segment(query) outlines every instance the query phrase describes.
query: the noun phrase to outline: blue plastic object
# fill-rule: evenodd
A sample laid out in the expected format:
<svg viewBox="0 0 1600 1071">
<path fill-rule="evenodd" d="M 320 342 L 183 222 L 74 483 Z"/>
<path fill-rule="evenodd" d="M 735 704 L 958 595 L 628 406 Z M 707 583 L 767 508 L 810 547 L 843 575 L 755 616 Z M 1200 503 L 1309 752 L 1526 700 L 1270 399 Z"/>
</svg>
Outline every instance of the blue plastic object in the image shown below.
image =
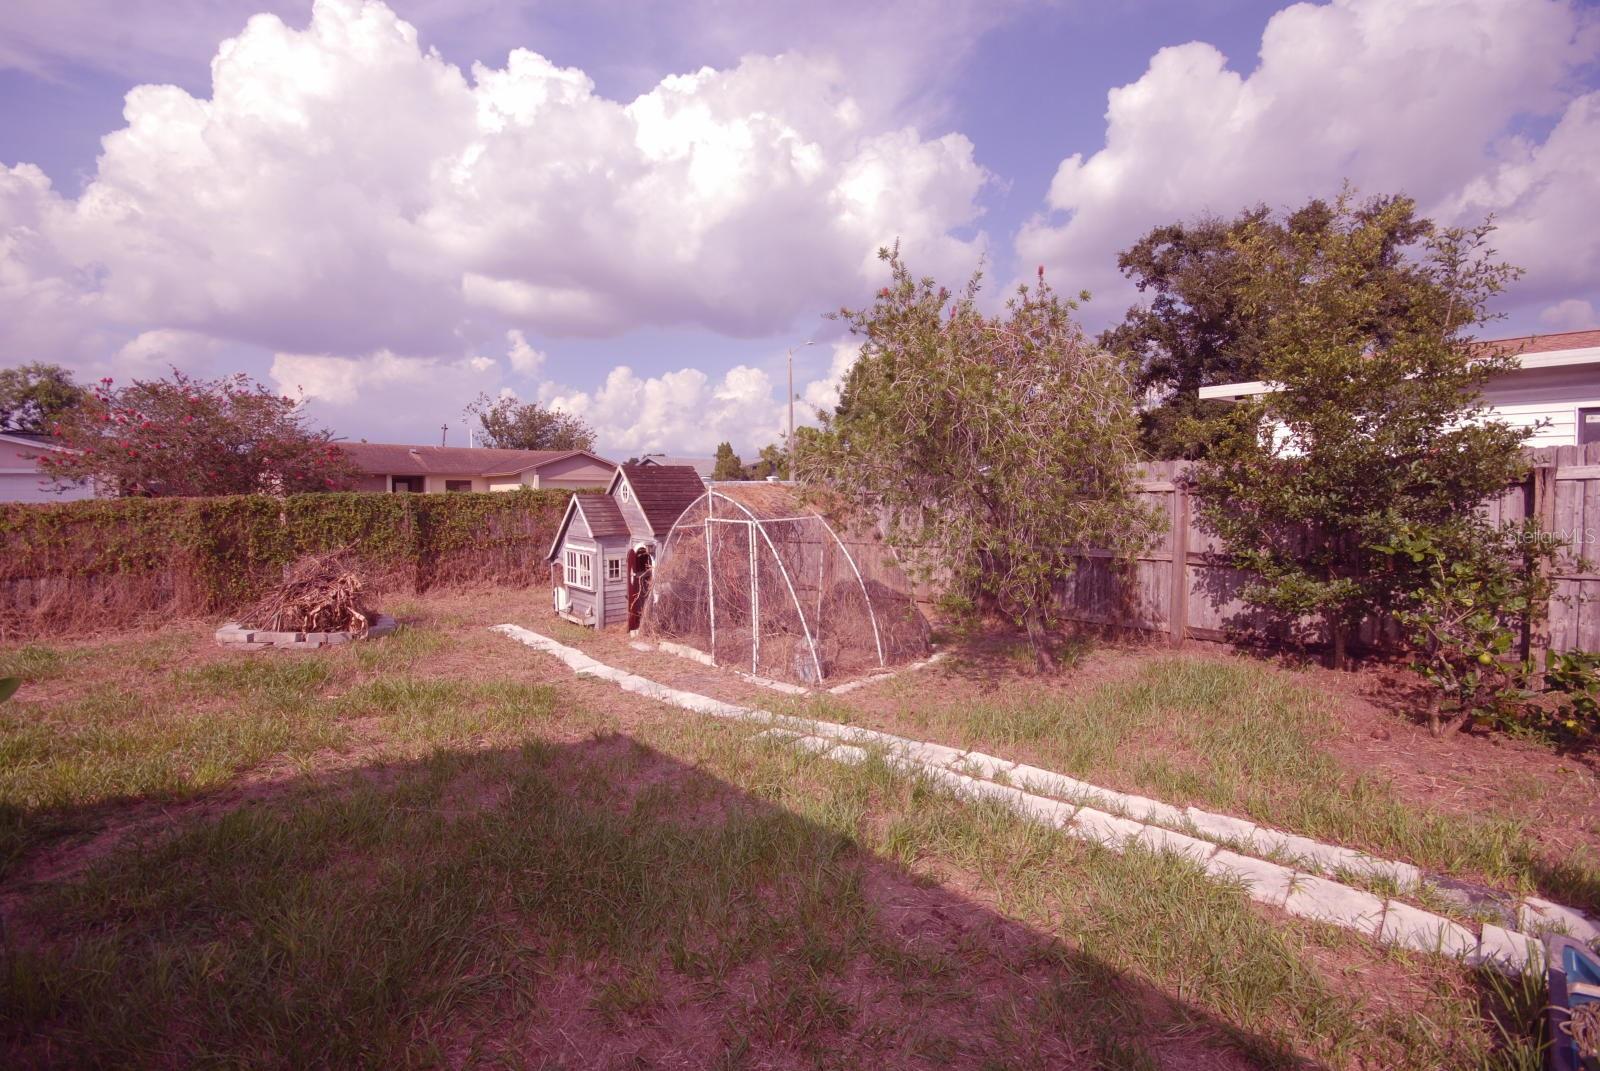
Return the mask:
<svg viewBox="0 0 1600 1071">
<path fill-rule="evenodd" d="M 1600 957 L 1584 945 L 1565 937 L 1549 937 L 1547 941 L 1549 1002 L 1547 1010 L 1548 1035 L 1551 1043 L 1547 1053 L 1547 1065 L 1550 1071 L 1600 1071 L 1600 1060 L 1581 1057 L 1573 1040 L 1562 1027 L 1568 1020 L 1572 1010 L 1584 1004 L 1600 1003 Z"/>
</svg>

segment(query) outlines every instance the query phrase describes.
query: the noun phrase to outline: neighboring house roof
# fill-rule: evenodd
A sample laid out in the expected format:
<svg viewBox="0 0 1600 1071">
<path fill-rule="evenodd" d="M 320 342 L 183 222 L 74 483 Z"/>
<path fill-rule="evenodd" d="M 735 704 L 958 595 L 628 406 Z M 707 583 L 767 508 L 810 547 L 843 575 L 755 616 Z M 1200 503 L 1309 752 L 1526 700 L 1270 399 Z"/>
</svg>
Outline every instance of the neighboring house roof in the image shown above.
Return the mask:
<svg viewBox="0 0 1600 1071">
<path fill-rule="evenodd" d="M 544 450 L 536 451 L 470 447 L 442 447 L 356 442 L 338 444 L 358 468 L 371 475 L 497 476 L 517 474 L 575 456 L 586 456 L 606 466 L 615 466 L 613 462 L 587 451 L 577 450 Z"/>
<path fill-rule="evenodd" d="M 573 516 L 581 512 L 593 536 L 600 538 L 632 535 L 629 526 L 616 500 L 608 493 L 577 493 L 571 497 L 556 532 L 546 561 L 555 560 Z"/>
<path fill-rule="evenodd" d="M 57 452 L 72 452 L 69 448 L 53 441 L 50 435 L 30 432 L 8 431 L 0 431 L 0 440 L 27 447 L 39 448 Z"/>
<path fill-rule="evenodd" d="M 1480 341 L 1474 345 L 1481 349 L 1496 354 L 1515 353 L 1519 370 L 1591 364 L 1600 364 L 1600 329 Z M 1204 386 L 1198 389 L 1198 398 L 1229 400 L 1269 393 L 1279 389 L 1278 385 L 1263 381 L 1242 382 Z"/>
<path fill-rule="evenodd" d="M 1515 352 L 1525 357 L 1538 354 L 1600 348 L 1600 329 L 1593 329 L 1483 341 L 1480 345 L 1498 353 Z"/>
<path fill-rule="evenodd" d="M 649 464 L 622 465 L 608 488 L 608 494 L 615 494 L 620 480 L 626 479 L 638 503 L 649 522 L 654 536 L 664 537 L 685 509 L 705 492 L 704 484 L 694 468 L 686 465 L 665 465 L 653 462 Z"/>
<path fill-rule="evenodd" d="M 702 479 L 710 479 L 715 469 L 715 458 L 670 457 L 663 455 L 652 455 L 641 459 L 640 464 L 668 467 L 673 466 L 687 466 L 693 468 Z"/>
</svg>

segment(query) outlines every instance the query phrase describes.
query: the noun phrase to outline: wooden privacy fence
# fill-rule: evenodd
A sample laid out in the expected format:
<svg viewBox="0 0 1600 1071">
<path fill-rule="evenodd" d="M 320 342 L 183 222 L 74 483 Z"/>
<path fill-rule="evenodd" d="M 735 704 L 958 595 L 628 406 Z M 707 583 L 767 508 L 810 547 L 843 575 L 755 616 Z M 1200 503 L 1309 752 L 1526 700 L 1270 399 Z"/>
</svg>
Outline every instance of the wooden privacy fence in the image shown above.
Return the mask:
<svg viewBox="0 0 1600 1071">
<path fill-rule="evenodd" d="M 1219 542 L 1198 527 L 1194 505 L 1182 482 L 1190 462 L 1149 462 L 1141 466 L 1139 497 L 1166 519 L 1149 547 L 1125 568 L 1106 552 L 1087 551 L 1060 592 L 1064 614 L 1074 620 L 1164 634 L 1177 644 L 1189 637 L 1214 640 L 1234 639 L 1241 633 L 1269 640 L 1293 640 L 1282 623 L 1246 604 L 1239 594 L 1249 577 L 1229 564 Z M 1600 651 L 1600 572 L 1588 571 L 1582 559 L 1600 563 L 1600 445 L 1594 444 L 1529 450 L 1530 476 L 1482 505 L 1484 516 L 1495 523 L 1515 523 L 1536 518 L 1542 531 L 1567 546 L 1553 570 L 1553 595 L 1547 612 L 1526 637 L 1527 654 L 1538 657 L 1546 651 Z M 1369 644 L 1382 638 L 1370 627 L 1361 638 Z M 1306 622 L 1298 638 L 1305 639 L 1316 626 Z"/>
</svg>

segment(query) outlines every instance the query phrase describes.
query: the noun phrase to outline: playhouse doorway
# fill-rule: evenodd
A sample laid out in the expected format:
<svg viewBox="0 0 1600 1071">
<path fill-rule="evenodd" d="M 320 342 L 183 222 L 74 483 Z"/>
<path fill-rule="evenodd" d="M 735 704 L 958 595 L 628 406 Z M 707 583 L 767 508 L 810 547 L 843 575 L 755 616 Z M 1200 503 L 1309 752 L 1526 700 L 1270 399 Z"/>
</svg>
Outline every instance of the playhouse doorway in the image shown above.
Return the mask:
<svg viewBox="0 0 1600 1071">
<path fill-rule="evenodd" d="M 653 569 L 653 559 L 648 549 L 636 548 L 628 553 L 628 580 L 627 584 L 628 608 L 628 630 L 633 631 L 640 627 L 643 611 L 648 597 Z"/>
</svg>

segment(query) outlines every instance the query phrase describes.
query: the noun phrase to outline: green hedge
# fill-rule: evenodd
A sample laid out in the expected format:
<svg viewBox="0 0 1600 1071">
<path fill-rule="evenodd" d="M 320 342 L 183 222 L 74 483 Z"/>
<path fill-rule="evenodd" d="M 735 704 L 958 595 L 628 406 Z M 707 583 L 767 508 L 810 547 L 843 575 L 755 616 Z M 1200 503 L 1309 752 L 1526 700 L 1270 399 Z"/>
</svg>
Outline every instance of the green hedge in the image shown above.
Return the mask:
<svg viewBox="0 0 1600 1071">
<path fill-rule="evenodd" d="M 277 498 L 257 495 L 202 498 L 86 500 L 55 504 L 0 504 L 0 581 L 39 581 L 51 578 L 132 578 L 172 572 L 181 574 L 175 587 L 198 593 L 201 610 L 223 609 L 255 595 L 302 554 L 348 547 L 373 567 L 408 577 L 418 591 L 442 578 L 511 579 L 524 583 L 543 572 L 542 559 L 571 492 L 526 490 L 517 492 L 432 494 L 318 493 Z"/>
</svg>

